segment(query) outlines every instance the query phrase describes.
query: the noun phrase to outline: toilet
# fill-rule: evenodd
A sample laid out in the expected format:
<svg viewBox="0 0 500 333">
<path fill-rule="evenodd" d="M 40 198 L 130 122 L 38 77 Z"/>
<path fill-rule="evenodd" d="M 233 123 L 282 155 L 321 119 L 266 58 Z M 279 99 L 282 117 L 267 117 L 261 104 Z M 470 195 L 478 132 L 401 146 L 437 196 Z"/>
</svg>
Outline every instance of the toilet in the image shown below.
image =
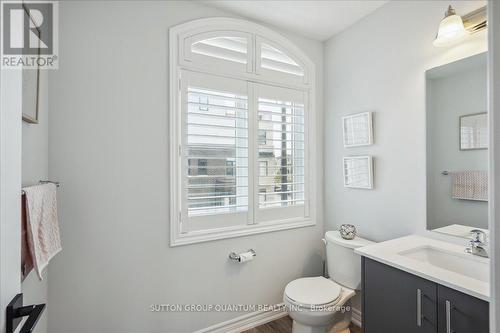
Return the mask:
<svg viewBox="0 0 500 333">
<path fill-rule="evenodd" d="M 301 278 L 290 282 L 286 287 L 283 295 L 285 306 L 289 315 L 293 320 L 293 326 L 292 333 L 350 333 L 349 327 L 351 319 L 351 311 L 346 311 L 346 307 L 350 307 L 350 301 L 360 287 L 361 281 L 361 257 L 354 253 L 354 249 L 372 244 L 369 240 L 357 237 L 352 240 L 344 240 L 338 231 L 330 231 L 325 234 L 327 265 L 330 278 L 328 279 L 321 276 Z"/>
</svg>

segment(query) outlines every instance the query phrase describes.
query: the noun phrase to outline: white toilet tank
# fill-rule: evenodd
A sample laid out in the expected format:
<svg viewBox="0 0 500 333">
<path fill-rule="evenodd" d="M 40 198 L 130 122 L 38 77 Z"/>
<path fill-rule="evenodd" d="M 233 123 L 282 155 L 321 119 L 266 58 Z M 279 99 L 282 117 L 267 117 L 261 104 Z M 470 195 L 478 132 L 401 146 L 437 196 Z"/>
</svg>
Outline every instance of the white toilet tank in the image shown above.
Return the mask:
<svg viewBox="0 0 500 333">
<path fill-rule="evenodd" d="M 325 235 L 326 245 L 327 267 L 330 279 L 350 289 L 359 290 L 361 283 L 361 257 L 353 252 L 355 248 L 366 246 L 375 243 L 373 242 L 356 236 L 353 240 L 346 240 L 341 237 L 339 231 L 328 231 Z"/>
</svg>

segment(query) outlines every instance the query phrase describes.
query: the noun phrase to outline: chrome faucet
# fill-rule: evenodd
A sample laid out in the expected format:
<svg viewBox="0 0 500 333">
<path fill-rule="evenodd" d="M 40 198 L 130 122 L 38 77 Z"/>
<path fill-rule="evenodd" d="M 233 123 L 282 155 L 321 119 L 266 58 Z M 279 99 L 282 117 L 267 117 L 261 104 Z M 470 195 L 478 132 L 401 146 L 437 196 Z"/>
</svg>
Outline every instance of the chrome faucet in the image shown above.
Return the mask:
<svg viewBox="0 0 500 333">
<path fill-rule="evenodd" d="M 472 235 L 470 242 L 469 240 L 469 245 L 464 252 L 468 253 L 482 257 L 486 257 L 487 258 L 489 257 L 488 253 L 486 249 L 486 235 L 483 231 L 476 229 L 470 231 L 471 237 Z"/>
</svg>

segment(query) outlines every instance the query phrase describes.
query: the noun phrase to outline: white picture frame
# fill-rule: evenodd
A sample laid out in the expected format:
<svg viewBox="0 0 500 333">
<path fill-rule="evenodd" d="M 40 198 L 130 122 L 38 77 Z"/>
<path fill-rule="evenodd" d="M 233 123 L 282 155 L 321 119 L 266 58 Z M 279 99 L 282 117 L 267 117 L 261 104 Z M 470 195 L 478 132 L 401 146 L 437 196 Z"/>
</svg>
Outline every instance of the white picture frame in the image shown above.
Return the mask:
<svg viewBox="0 0 500 333">
<path fill-rule="evenodd" d="M 373 189 L 373 156 L 347 156 L 343 158 L 343 170 L 344 186 L 345 188 L 368 189 Z"/>
<path fill-rule="evenodd" d="M 481 150 L 488 149 L 488 142 L 489 138 L 488 131 L 488 116 L 486 111 L 478 113 L 463 115 L 459 117 L 459 130 L 460 136 L 459 149 L 460 151 L 475 150 Z"/>
<path fill-rule="evenodd" d="M 22 120 L 27 123 L 34 124 L 39 124 L 39 102 L 40 80 L 40 67 L 37 61 L 36 68 L 23 66 L 22 71 Z M 23 5 L 25 12 L 25 16 L 35 28 L 30 31 L 37 37 L 36 41 L 38 53 L 40 57 L 40 38 L 41 32 L 33 17 L 32 18 L 27 7 Z"/>
<path fill-rule="evenodd" d="M 362 112 L 364 113 L 359 113 L 345 116 L 342 118 L 343 136 L 344 147 L 346 148 L 373 145 L 373 123 L 372 119 L 373 117 L 372 112 Z"/>
</svg>

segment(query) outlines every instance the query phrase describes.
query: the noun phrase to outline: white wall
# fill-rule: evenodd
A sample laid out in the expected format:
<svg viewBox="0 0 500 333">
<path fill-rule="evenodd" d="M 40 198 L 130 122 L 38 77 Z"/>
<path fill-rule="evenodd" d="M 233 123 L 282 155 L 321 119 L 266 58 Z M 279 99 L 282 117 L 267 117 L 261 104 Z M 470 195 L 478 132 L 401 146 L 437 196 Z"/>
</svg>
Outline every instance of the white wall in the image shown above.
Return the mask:
<svg viewBox="0 0 500 333">
<path fill-rule="evenodd" d="M 460 151 L 459 136 L 460 131 L 459 120 L 460 116 L 487 111 L 487 74 L 486 61 L 484 61 L 483 66 L 470 69 L 435 79 L 427 78 L 427 100 L 428 104 L 427 119 L 427 225 L 430 230 L 452 224 L 458 224 L 488 229 L 488 203 L 484 201 L 477 201 L 453 199 L 451 195 L 452 181 L 452 176 L 444 176 L 440 173 L 445 170 L 453 171 L 474 170 L 488 170 L 488 150 L 476 150 Z"/>
<path fill-rule="evenodd" d="M 486 50 L 486 35 L 484 31 L 455 47 L 441 49 L 433 47 L 432 43 L 445 10 L 450 3 L 456 8 L 458 13 L 466 13 L 484 4 L 480 1 L 391 1 L 353 26 L 328 41 L 325 48 L 325 166 L 325 229 L 331 229 L 342 223 L 351 223 L 358 226 L 360 235 L 376 241 L 381 241 L 416 232 L 424 232 L 426 223 L 426 183 L 425 70 Z M 369 147 L 344 149 L 342 145 L 341 116 L 362 111 L 374 111 L 375 144 Z M 347 155 L 357 155 L 370 154 L 375 157 L 375 190 L 344 189 L 342 181 L 342 156 Z"/>
<path fill-rule="evenodd" d="M 325 106 L 325 138 L 324 155 L 325 167 L 325 230 L 334 229 L 344 222 L 356 225 L 360 236 L 376 241 L 382 241 L 414 233 L 424 233 L 426 228 L 426 132 L 425 121 L 426 103 L 425 70 L 483 52 L 487 49 L 486 32 L 479 33 L 457 46 L 440 49 L 432 45 L 440 21 L 448 5 L 452 4 L 460 15 L 485 5 L 485 1 L 391 1 L 346 30 L 325 42 Z M 344 115 L 368 111 L 374 112 L 374 145 L 347 149 L 343 147 L 341 119 Z M 344 189 L 343 184 L 342 158 L 351 155 L 374 155 L 374 190 Z M 360 297 L 353 299 L 353 308 L 360 308 Z M 430 235 L 451 241 L 448 236 Z"/>
<path fill-rule="evenodd" d="M 48 130 L 49 126 L 48 105 L 48 74 L 46 70 L 40 71 L 39 100 L 39 124 L 29 124 L 23 121 L 22 130 L 22 185 L 25 186 L 36 184 L 41 180 L 48 180 Z M 24 304 L 33 304 L 48 303 L 47 297 L 48 291 L 48 275 L 45 271 L 44 281 L 39 281 L 36 271 L 32 271 L 26 278 L 21 285 L 21 289 L 24 295 Z M 47 332 L 47 324 L 48 308 L 46 308 L 39 321 L 36 326 L 34 333 L 43 333 Z"/>
<path fill-rule="evenodd" d="M 191 2 L 158 1 L 146 2 L 60 2 L 60 68 L 50 74 L 49 176 L 62 183 L 59 194 L 59 204 L 63 251 L 49 267 L 49 333 L 189 332 L 236 317 L 239 313 L 150 313 L 149 306 L 156 303 L 247 304 L 280 304 L 284 285 L 294 278 L 321 274 L 321 265 L 323 222 L 320 214 L 316 226 L 172 248 L 169 247 L 168 120 L 168 28 L 191 19 L 214 16 L 231 16 L 219 10 Z M 317 101 L 319 117 L 318 138 L 322 137 L 322 118 L 323 47 L 321 43 L 286 34 L 294 42 L 306 52 L 317 65 Z M 254 248 L 258 254 L 255 260 L 242 266 L 229 263 L 227 257 L 231 250 L 239 251 Z M 322 200 L 318 200 L 318 211 L 323 212 Z M 316 171 L 322 175 L 322 161 Z"/>
<path fill-rule="evenodd" d="M 22 78 L 21 71 L 15 70 L 0 70 L 0 77 L 0 197 L 0 326 L 0 332 L 5 333 L 5 308 L 15 295 L 20 292 L 20 264 L 21 260 L 20 256 L 21 250 L 20 242 L 21 236 L 21 202 L 20 198 L 21 182 L 21 134 L 22 94 Z"/>
<path fill-rule="evenodd" d="M 491 261 L 491 266 L 490 281 L 495 281 L 490 285 L 491 290 L 492 300 L 490 303 L 490 332 L 495 333 L 500 333 L 500 286 L 499 282 L 500 270 L 500 228 L 497 223 L 500 212 L 500 196 L 495 193 L 500 187 L 500 96 L 500 3 L 496 1 L 490 1 L 488 13 L 488 22 L 490 29 L 489 38 L 489 55 L 488 59 L 489 73 L 489 88 L 488 95 L 489 99 L 490 141 L 490 182 L 493 186 L 490 187 L 490 203 L 489 210 L 490 234 L 494 242 L 490 245 Z"/>
</svg>

